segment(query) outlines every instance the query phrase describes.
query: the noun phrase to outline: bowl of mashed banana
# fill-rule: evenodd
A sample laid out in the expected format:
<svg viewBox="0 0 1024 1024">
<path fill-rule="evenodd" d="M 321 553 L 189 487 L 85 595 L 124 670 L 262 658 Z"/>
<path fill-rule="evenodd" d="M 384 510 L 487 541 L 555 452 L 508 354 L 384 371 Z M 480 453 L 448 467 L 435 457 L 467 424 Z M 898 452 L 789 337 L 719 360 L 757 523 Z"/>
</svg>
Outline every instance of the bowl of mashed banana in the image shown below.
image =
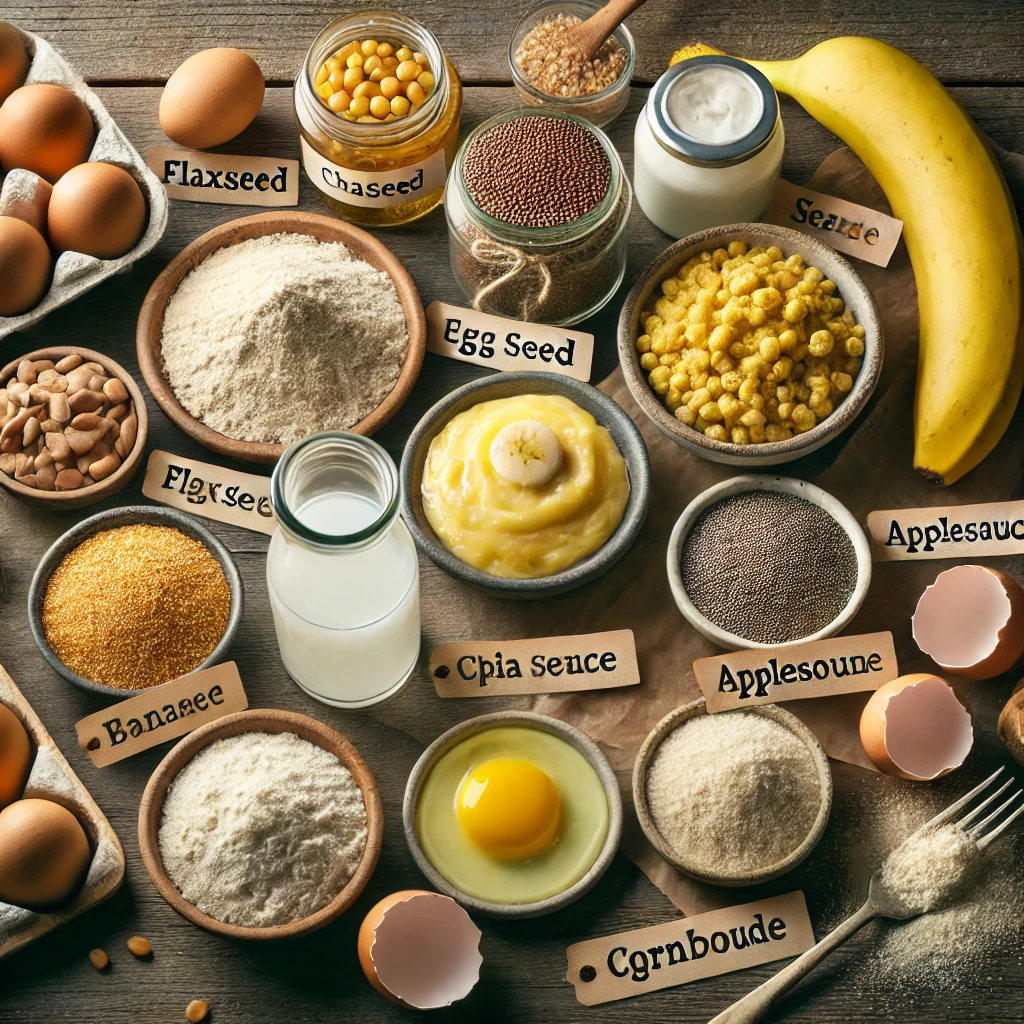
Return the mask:
<svg viewBox="0 0 1024 1024">
<path fill-rule="evenodd" d="M 426 413 L 408 440 L 401 466 L 404 518 L 422 551 L 450 575 L 504 597 L 527 599 L 558 595 L 594 580 L 610 570 L 626 553 L 642 527 L 650 497 L 650 469 L 645 442 L 631 419 L 612 399 L 588 384 L 554 374 L 535 372 L 506 372 L 480 379 L 455 390 Z"/>
</svg>

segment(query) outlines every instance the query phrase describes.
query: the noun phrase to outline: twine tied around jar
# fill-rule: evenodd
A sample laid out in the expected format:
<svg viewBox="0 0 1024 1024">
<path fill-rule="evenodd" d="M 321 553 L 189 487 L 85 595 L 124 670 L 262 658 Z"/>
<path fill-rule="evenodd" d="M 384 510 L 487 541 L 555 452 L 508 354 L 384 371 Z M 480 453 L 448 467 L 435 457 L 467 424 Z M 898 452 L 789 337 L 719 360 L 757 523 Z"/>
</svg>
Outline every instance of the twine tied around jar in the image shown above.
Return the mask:
<svg viewBox="0 0 1024 1024">
<path fill-rule="evenodd" d="M 471 241 L 470 252 L 480 265 L 505 270 L 502 275 L 482 288 L 475 295 L 472 303 L 474 310 L 481 311 L 481 305 L 486 296 L 503 286 L 516 280 L 535 268 L 540 276 L 540 289 L 534 297 L 525 292 L 522 298 L 521 319 L 528 321 L 535 312 L 544 306 L 551 288 L 551 275 L 549 269 L 540 258 L 528 255 L 514 246 L 501 243 L 489 238 L 478 238 Z"/>
</svg>

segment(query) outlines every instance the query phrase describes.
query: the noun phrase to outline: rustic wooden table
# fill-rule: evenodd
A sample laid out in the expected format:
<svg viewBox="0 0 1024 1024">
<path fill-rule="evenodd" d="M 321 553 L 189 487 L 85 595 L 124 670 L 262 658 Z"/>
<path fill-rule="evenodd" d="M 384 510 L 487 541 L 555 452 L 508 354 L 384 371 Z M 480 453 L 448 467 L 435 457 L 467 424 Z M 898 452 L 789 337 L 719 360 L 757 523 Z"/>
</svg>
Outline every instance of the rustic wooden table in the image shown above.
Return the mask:
<svg viewBox="0 0 1024 1024">
<path fill-rule="evenodd" d="M 116 897 L 0 964 L 0 1022 L 76 1021 L 85 1024 L 155 1024 L 182 1020 L 185 1003 L 196 996 L 210 1000 L 215 1022 L 401 1020 L 406 1013 L 375 995 L 363 978 L 354 955 L 355 934 L 365 910 L 390 890 L 423 885 L 401 835 L 400 806 L 407 773 L 424 745 L 452 723 L 501 701 L 441 702 L 421 674 L 396 699 L 365 713 L 341 713 L 310 700 L 287 678 L 277 653 L 264 579 L 265 537 L 213 524 L 233 553 L 245 580 L 246 612 L 233 650 L 253 706 L 279 707 L 311 714 L 346 733 L 368 760 L 382 788 L 387 820 L 383 857 L 367 892 L 343 919 L 304 941 L 274 947 L 222 941 L 180 919 L 154 891 L 142 866 L 136 836 L 136 814 L 143 786 L 166 746 L 99 771 L 76 746 L 73 722 L 105 704 L 69 686 L 47 667 L 28 633 L 25 606 L 30 577 L 46 546 L 79 519 L 105 506 L 59 515 L 31 510 L 3 493 L 0 497 L 0 552 L 7 588 L 0 610 L 0 658 L 118 830 L 128 859 L 127 881 Z M 882 0 L 802 0 L 782 6 L 725 0 L 711 6 L 672 0 L 652 0 L 629 22 L 640 50 L 631 105 L 609 131 L 631 169 L 633 123 L 649 87 L 676 46 L 700 38 L 735 53 L 786 58 L 831 35 L 871 34 L 899 46 L 932 69 L 989 135 L 1008 149 L 1024 152 L 1024 7 L 1019 0 L 917 0 L 896 4 Z M 164 140 L 156 117 L 161 85 L 185 55 L 221 44 L 244 48 L 259 61 L 269 85 L 263 111 L 229 151 L 297 158 L 290 85 L 310 40 L 323 25 L 349 8 L 380 6 L 363 0 L 340 6 L 317 0 L 281 0 L 276 4 L 231 0 L 77 0 L 20 0 L 0 5 L 0 17 L 46 37 L 96 89 L 124 132 L 141 152 Z M 707 1020 L 776 969 L 767 967 L 584 1011 L 565 982 L 565 946 L 580 938 L 666 921 L 677 913 L 664 896 L 621 855 L 595 890 L 572 908 L 538 922 L 484 922 L 482 982 L 467 1001 L 437 1019 L 521 1022 Z M 1024 975 L 1019 950 L 993 963 L 987 976 L 953 997 L 924 991 L 883 999 L 862 991 L 841 970 L 868 938 L 855 939 L 781 1007 L 778 1019 L 801 1021 L 1020 1021 L 1024 1015 Z M 136 373 L 135 320 L 143 297 L 156 275 L 185 244 L 215 225 L 256 210 L 173 202 L 167 233 L 150 257 L 2 346 L 0 363 L 44 344 L 79 344 L 100 349 Z M 463 131 L 516 102 L 505 57 L 507 39 L 524 4 L 487 0 L 423 0 L 407 10 L 434 31 L 467 85 Z M 449 271 L 444 216 L 439 209 L 419 223 L 381 235 L 412 272 L 424 300 L 463 301 Z M 435 400 L 482 371 L 430 355 L 405 409 L 377 437 L 397 459 L 411 426 Z M 803 182 L 837 141 L 790 101 L 782 100 L 787 132 L 786 177 Z M 669 241 L 633 210 L 627 283 Z M 200 459 L 214 459 L 175 428 L 150 398 L 150 445 Z M 597 334 L 596 383 L 615 367 L 614 325 L 620 303 L 618 298 L 583 327 Z M 430 598 L 438 570 L 423 564 L 425 650 L 439 639 Z M 151 963 L 136 963 L 124 951 L 124 939 L 135 933 L 150 937 L 156 954 Z M 117 953 L 111 973 L 100 976 L 85 955 L 97 945 Z M 311 185 L 302 181 L 300 208 L 323 212 Z M 141 501 L 141 476 L 109 505 Z"/>
</svg>

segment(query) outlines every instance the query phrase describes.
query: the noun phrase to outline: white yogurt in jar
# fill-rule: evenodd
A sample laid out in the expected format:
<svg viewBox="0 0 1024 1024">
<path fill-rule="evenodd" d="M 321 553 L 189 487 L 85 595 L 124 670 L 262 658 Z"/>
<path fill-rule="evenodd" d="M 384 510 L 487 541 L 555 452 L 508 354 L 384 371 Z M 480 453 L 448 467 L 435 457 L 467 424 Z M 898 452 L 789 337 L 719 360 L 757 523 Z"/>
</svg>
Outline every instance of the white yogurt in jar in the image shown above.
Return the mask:
<svg viewBox="0 0 1024 1024">
<path fill-rule="evenodd" d="M 676 64 L 655 84 L 636 124 L 634 185 L 638 202 L 650 221 L 676 239 L 721 224 L 759 220 L 769 204 L 772 186 L 781 168 L 785 140 L 776 95 L 764 75 L 735 58 L 707 56 Z"/>
</svg>

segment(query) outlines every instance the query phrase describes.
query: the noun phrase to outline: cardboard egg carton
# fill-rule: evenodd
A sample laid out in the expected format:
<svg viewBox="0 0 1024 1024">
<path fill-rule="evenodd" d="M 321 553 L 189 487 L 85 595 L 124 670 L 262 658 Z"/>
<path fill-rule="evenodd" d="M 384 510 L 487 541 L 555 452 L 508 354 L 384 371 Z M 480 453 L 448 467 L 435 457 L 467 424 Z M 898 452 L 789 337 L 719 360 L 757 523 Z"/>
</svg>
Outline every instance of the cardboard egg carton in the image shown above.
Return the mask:
<svg viewBox="0 0 1024 1024">
<path fill-rule="evenodd" d="M 96 131 L 95 142 L 87 160 L 108 162 L 124 168 L 135 178 L 147 200 L 149 220 L 143 236 L 131 251 L 118 259 L 102 260 L 81 253 L 65 252 L 56 260 L 51 285 L 41 302 L 29 312 L 13 317 L 0 317 L 0 339 L 37 323 L 53 310 L 70 302 L 112 275 L 124 271 L 152 250 L 167 228 L 168 202 L 163 185 L 120 130 L 97 96 L 50 45 L 43 38 L 19 30 L 32 60 L 25 84 L 50 83 L 67 87 L 83 100 L 91 113 Z M 40 209 L 45 223 L 45 206 L 49 196 L 49 185 L 31 171 L 13 169 L 6 177 L 0 190 L 0 214 L 16 215 L 38 227 Z"/>
<path fill-rule="evenodd" d="M 73 811 L 86 830 L 93 853 L 85 882 L 73 901 L 53 913 L 41 913 L 0 902 L 0 958 L 5 956 L 112 896 L 121 885 L 125 872 L 125 859 L 121 845 L 110 823 L 62 754 L 36 713 L 5 670 L 0 665 L 0 702 L 10 708 L 28 731 L 33 747 L 33 761 L 23 797 L 52 799 Z"/>
</svg>

